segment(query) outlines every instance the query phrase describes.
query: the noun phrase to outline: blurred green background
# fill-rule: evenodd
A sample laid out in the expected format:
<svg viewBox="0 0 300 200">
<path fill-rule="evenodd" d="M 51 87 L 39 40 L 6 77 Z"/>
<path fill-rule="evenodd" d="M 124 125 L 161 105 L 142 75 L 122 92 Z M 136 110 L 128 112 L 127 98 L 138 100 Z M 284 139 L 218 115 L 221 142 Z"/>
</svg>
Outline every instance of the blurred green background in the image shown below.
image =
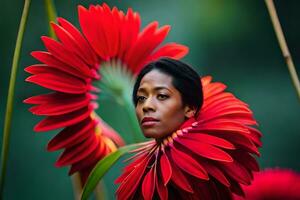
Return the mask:
<svg viewBox="0 0 300 200">
<path fill-rule="evenodd" d="M 188 45 L 190 52 L 183 60 L 194 66 L 201 75 L 212 75 L 215 81 L 221 81 L 228 85 L 228 90 L 250 105 L 260 125 L 260 130 L 264 134 L 260 162 L 261 168 L 274 167 L 290 168 L 300 172 L 299 154 L 300 150 L 300 115 L 299 102 L 290 79 L 288 71 L 280 50 L 264 1 L 214 0 L 207 1 L 203 0 L 167 0 L 163 1 L 155 0 L 117 1 L 107 1 L 110 6 L 116 6 L 120 9 L 125 10 L 129 7 L 140 13 L 143 27 L 150 22 L 156 20 L 162 25 L 169 24 L 172 28 L 166 40 Z M 29 76 L 23 71 L 26 66 L 37 63 L 30 55 L 31 51 L 44 49 L 39 36 L 48 34 L 48 24 L 43 1 L 39 0 L 32 0 L 23 45 L 17 79 L 11 137 L 4 195 L 4 200 L 27 199 L 33 200 L 42 199 L 73 199 L 71 180 L 67 175 L 68 168 L 55 168 L 54 164 L 60 152 L 49 153 L 45 151 L 47 143 L 58 131 L 43 133 L 33 133 L 33 126 L 43 118 L 34 116 L 26 110 L 30 107 L 22 103 L 25 98 L 38 94 L 46 92 L 46 90 L 33 84 L 25 83 L 24 79 Z M 23 1 L 17 0 L 1 0 L 0 29 L 0 130 L 1 136 L 0 141 L 2 146 L 3 123 L 12 58 L 21 14 L 23 6 Z M 299 23 L 300 13 L 298 9 L 300 5 L 298 0 L 292 1 L 276 1 L 276 6 L 289 47 L 299 74 L 300 72 L 300 28 Z M 126 137 L 129 129 L 124 110 L 108 100 L 103 100 L 100 104 L 98 112 L 104 120 Z M 77 12 L 77 5 L 80 4 L 86 7 L 90 4 L 102 3 L 102 1 L 74 0 L 55 0 L 58 16 L 64 17 L 78 27 Z M 109 173 L 105 178 L 106 191 L 107 199 L 113 199 L 115 188 L 113 181 L 119 174 L 119 169 L 121 161 Z M 115 115 L 120 116 L 117 121 Z"/>
</svg>

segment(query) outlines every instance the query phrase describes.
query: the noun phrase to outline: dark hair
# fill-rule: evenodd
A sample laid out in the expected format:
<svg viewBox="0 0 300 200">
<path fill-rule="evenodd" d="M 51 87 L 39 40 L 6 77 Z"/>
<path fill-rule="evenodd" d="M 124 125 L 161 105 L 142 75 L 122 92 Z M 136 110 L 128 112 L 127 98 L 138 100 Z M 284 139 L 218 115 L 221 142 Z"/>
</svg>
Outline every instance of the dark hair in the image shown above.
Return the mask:
<svg viewBox="0 0 300 200">
<path fill-rule="evenodd" d="M 172 83 L 175 88 L 180 92 L 183 104 L 188 105 L 196 109 L 195 117 L 196 117 L 203 103 L 203 95 L 202 86 L 201 82 L 200 77 L 196 71 L 191 67 L 187 64 L 181 61 L 165 57 L 150 63 L 145 66 L 138 75 L 136 81 L 134 85 L 132 96 L 135 107 L 137 104 L 137 91 L 140 85 L 142 78 L 148 73 L 153 70 L 157 70 L 168 75 L 172 76 Z"/>
</svg>

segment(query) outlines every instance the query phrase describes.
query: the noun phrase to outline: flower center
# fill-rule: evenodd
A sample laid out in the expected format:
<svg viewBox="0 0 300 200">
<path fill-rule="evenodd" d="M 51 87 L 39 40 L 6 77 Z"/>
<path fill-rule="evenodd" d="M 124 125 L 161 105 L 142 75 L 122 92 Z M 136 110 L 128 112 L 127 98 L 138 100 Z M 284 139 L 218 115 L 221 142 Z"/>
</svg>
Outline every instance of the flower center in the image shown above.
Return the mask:
<svg viewBox="0 0 300 200">
<path fill-rule="evenodd" d="M 122 63 L 119 59 L 112 59 L 112 60 L 105 62 L 104 61 L 101 65 L 100 70 L 101 77 L 99 85 L 101 92 L 100 96 L 102 95 L 111 97 L 116 100 L 119 104 L 123 105 L 124 104 L 124 100 L 126 101 L 127 100 L 131 101 L 131 94 L 132 92 L 135 79 L 131 71 L 130 72 L 126 65 Z"/>
</svg>

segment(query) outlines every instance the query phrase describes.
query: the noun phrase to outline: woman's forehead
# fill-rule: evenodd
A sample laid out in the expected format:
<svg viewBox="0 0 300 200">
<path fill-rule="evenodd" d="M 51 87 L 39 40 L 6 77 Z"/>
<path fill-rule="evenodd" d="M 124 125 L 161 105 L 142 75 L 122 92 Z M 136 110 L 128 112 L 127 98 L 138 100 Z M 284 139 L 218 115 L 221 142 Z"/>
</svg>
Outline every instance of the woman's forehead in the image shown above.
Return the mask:
<svg viewBox="0 0 300 200">
<path fill-rule="evenodd" d="M 168 88 L 174 88 L 172 81 L 173 80 L 171 76 L 157 70 L 152 70 L 143 77 L 141 81 L 139 87 L 139 91 L 140 89 L 149 88 L 155 88 L 159 89 Z"/>
</svg>

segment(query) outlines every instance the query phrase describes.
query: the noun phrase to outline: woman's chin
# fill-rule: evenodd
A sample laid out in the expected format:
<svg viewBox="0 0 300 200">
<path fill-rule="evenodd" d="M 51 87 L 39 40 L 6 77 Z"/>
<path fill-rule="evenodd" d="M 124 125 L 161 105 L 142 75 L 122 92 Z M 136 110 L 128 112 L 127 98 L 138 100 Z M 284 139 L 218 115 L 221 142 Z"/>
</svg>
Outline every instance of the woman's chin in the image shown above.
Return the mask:
<svg viewBox="0 0 300 200">
<path fill-rule="evenodd" d="M 170 135 L 166 133 L 153 130 L 144 130 L 143 133 L 146 138 L 150 138 L 159 139 L 166 137 L 168 135 Z"/>
</svg>

